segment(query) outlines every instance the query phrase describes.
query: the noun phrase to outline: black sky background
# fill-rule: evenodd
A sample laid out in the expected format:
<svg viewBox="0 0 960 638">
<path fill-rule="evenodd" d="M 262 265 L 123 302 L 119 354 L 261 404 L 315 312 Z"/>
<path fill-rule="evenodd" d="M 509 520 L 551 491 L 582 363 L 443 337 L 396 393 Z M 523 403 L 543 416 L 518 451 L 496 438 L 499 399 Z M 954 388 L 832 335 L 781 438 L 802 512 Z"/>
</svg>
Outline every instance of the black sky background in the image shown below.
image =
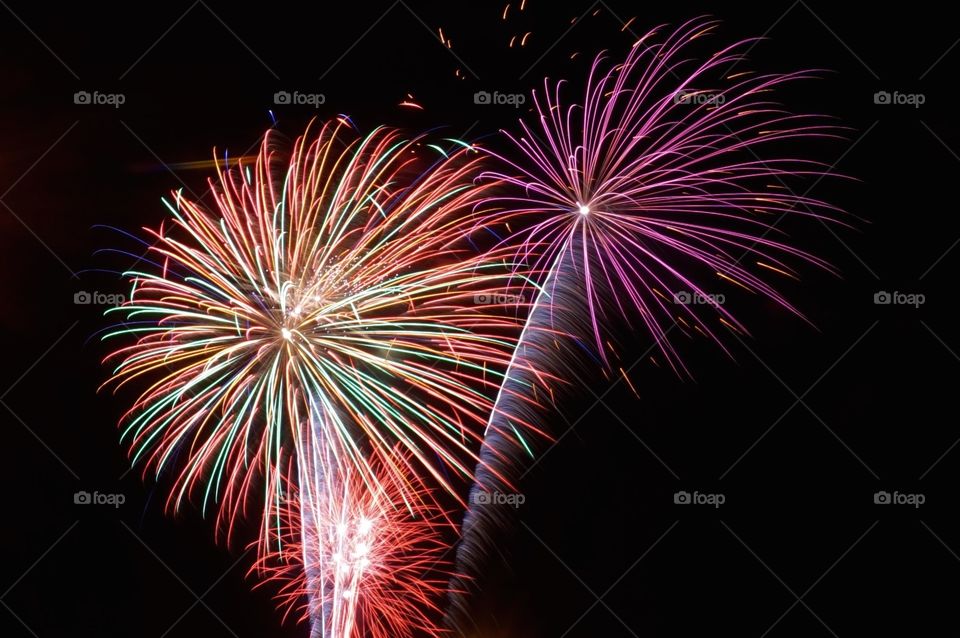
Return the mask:
<svg viewBox="0 0 960 638">
<path fill-rule="evenodd" d="M 0 636 L 306 636 L 305 628 L 281 623 L 266 590 L 252 592 L 243 547 L 223 548 L 196 510 L 164 515 L 164 491 L 130 471 L 115 426 L 125 402 L 97 389 L 107 373 L 101 366 L 102 306 L 74 304 L 76 292 L 124 293 L 116 276 L 91 271 L 113 263 L 95 250 L 132 244 L 96 225 L 135 229 L 159 224 L 166 213 L 159 200 L 174 187 L 204 193 L 206 171 L 169 169 L 170 164 L 207 159 L 213 146 L 235 156 L 249 152 L 276 114 L 278 130 L 293 138 L 311 118 L 348 113 L 362 130 L 383 123 L 416 130 L 443 125 L 454 136 L 476 138 L 513 124 L 524 109 L 473 104 L 474 91 L 527 91 L 548 76 L 579 80 L 586 60 L 605 47 L 620 58 L 633 40 L 620 26 L 634 15 L 633 32 L 710 13 L 724 22 L 712 45 L 764 34 L 748 65 L 762 71 L 823 68 L 822 78 L 783 93 L 792 110 L 830 114 L 850 128 L 849 141 L 819 145 L 814 154 L 860 182 L 825 178 L 810 193 L 848 209 L 854 229 L 787 223 L 793 241 L 836 264 L 841 278 L 807 268 L 802 283 L 784 289 L 816 325 L 815 329 L 767 303 L 737 295 L 735 312 L 753 331 L 753 339 L 730 343 L 735 362 L 703 340 L 683 345 L 695 381 L 684 381 L 645 358 L 650 338 L 640 330 L 622 332 L 621 357 L 641 398 L 585 363 L 573 389 L 545 419 L 558 441 L 544 450 L 519 487 L 526 497 L 516 530 L 500 539 L 508 564 L 490 569 L 475 600 L 476 638 L 719 635 L 764 636 L 951 635 L 960 629 L 954 608 L 960 588 L 960 528 L 956 514 L 960 431 L 955 408 L 960 342 L 954 310 L 960 229 L 954 192 L 960 168 L 954 80 L 960 65 L 959 28 L 941 3 L 919 1 L 893 9 L 881 4 L 811 1 L 756 3 L 527 2 L 526 11 L 502 22 L 503 2 L 291 3 L 50 4 L 0 1 L 0 311 L 3 534 Z M 673 503 L 677 490 L 725 494 L 726 503 L 718 509 Z M 77 490 L 125 494 L 121 508 L 74 505 Z M 276 91 L 325 94 L 323 107 L 274 105 Z M 874 305 L 877 291 L 923 293 L 922 307 Z M 873 504 L 879 490 L 925 495 L 920 508 Z M 875 91 L 924 94 L 922 107 L 874 104 Z M 76 91 L 124 94 L 121 107 L 74 104 Z M 532 32 L 525 48 L 506 48 L 511 36 Z M 397 107 L 409 91 L 425 111 Z M 438 42 L 437 28 L 453 41 L 452 53 Z"/>
</svg>

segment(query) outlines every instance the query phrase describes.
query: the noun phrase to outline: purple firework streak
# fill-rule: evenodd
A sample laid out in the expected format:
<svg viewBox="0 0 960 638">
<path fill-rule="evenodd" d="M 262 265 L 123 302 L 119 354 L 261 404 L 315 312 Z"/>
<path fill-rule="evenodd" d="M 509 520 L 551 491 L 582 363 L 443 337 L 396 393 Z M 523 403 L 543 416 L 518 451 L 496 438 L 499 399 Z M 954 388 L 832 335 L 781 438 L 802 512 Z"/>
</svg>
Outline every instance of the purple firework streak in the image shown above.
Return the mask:
<svg viewBox="0 0 960 638">
<path fill-rule="evenodd" d="M 787 243 L 777 225 L 788 215 L 838 223 L 839 209 L 806 194 L 831 168 L 826 164 L 783 154 L 785 149 L 804 140 L 841 137 L 841 130 L 820 116 L 793 114 L 772 99 L 773 89 L 814 76 L 810 70 L 777 75 L 735 71 L 757 39 L 744 40 L 723 48 L 704 61 L 697 61 L 691 44 L 715 30 L 716 21 L 696 18 L 659 40 L 655 29 L 635 42 L 622 64 L 611 64 L 602 52 L 591 66 L 582 103 L 565 103 L 560 93 L 564 83 L 545 80 L 543 94 L 533 91 L 534 121 L 520 121 L 520 133 L 504 132 L 509 150 L 491 153 L 499 168 L 484 175 L 506 185 L 486 203 L 497 206 L 489 225 L 511 230 L 503 243 L 515 247 L 517 263 L 528 264 L 529 294 L 535 300 L 516 356 L 549 356 L 543 332 L 569 334 L 583 345 L 592 342 L 602 366 L 610 369 L 608 325 L 612 317 L 641 322 L 670 367 L 679 375 L 690 375 L 668 335 L 674 328 L 708 337 L 726 351 L 716 327 L 711 328 L 702 316 L 709 313 L 727 329 L 745 335 L 748 330 L 710 293 L 703 275 L 764 297 L 801 318 L 802 314 L 769 282 L 770 277 L 798 278 L 790 263 L 804 262 L 831 271 L 828 263 Z M 458 571 L 466 573 L 489 545 L 486 530 L 499 516 L 472 498 L 458 549 Z M 513 406 L 498 401 L 487 427 L 482 458 L 503 466 L 515 437 L 509 418 Z M 803 195 L 795 193 L 787 183 L 801 178 L 810 181 Z M 504 386 L 527 383 L 520 371 L 504 380 Z M 490 490 L 481 467 L 474 490 Z M 502 392 L 505 403 L 514 394 Z"/>
</svg>

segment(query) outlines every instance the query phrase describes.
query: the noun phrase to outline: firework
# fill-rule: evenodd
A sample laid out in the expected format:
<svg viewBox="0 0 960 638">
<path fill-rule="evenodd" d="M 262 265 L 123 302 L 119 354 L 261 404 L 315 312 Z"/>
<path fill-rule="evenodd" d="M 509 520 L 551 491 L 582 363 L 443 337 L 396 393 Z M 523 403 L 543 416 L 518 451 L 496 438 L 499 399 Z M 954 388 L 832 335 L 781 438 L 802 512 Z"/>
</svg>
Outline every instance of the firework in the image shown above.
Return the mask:
<svg viewBox="0 0 960 638">
<path fill-rule="evenodd" d="M 469 476 L 479 436 L 512 350 L 508 330 L 517 320 L 474 301 L 504 293 L 500 265 L 472 257 L 462 244 L 473 205 L 485 189 L 472 184 L 477 161 L 468 147 L 429 165 L 419 139 L 408 141 L 383 128 L 361 139 L 341 141 L 343 121 L 327 122 L 315 137 L 298 139 L 289 164 L 279 159 L 268 135 L 256 164 L 220 174 L 215 187 L 215 213 L 177 193 L 171 206 L 173 227 L 149 232 L 157 242 L 151 251 L 155 268 L 131 272 L 132 297 L 116 311 L 126 319 L 110 336 L 135 336 L 137 341 L 112 353 L 107 360 L 117 362 L 112 382 L 118 387 L 143 379 L 148 385 L 123 418 L 134 458 L 159 472 L 175 461 L 181 465 L 171 497 L 176 502 L 202 485 L 204 502 L 217 498 L 240 505 L 265 468 L 282 468 L 305 427 L 321 427 L 327 444 L 362 469 L 369 449 L 400 443 L 413 457 L 404 465 L 418 465 L 448 488 L 441 465 Z"/>
<path fill-rule="evenodd" d="M 352 605 L 343 603 L 357 589 L 328 570 L 330 543 L 367 541 L 328 538 L 331 521 L 338 517 L 356 534 L 375 534 L 380 568 L 401 555 L 421 523 L 393 526 L 401 501 L 412 518 L 423 515 L 420 474 L 454 494 L 450 475 L 471 476 L 483 428 L 511 357 L 521 311 L 506 312 L 491 301 L 509 293 L 508 269 L 494 251 L 481 256 L 467 244 L 475 208 L 488 187 L 475 185 L 479 159 L 475 149 L 458 142 L 453 153 L 381 127 L 365 137 L 354 137 L 342 117 L 297 140 L 287 160 L 267 134 L 256 162 L 221 171 L 212 186 L 214 210 L 174 193 L 171 225 L 149 233 L 155 241 L 145 269 L 128 273 L 133 288 L 129 300 L 116 310 L 125 320 L 108 336 L 134 339 L 107 357 L 116 364 L 111 382 L 116 389 L 137 381 L 146 385 L 122 421 L 133 459 L 159 475 L 167 470 L 174 476 L 168 504 L 176 509 L 188 497 L 200 494 L 204 508 L 219 502 L 217 528 L 230 532 L 251 501 L 262 503 L 261 556 L 273 556 L 284 526 L 299 525 L 299 539 L 286 545 L 303 548 L 304 591 L 310 594 L 313 631 L 345 638 L 358 622 L 381 633 L 404 622 L 427 626 L 405 610 L 423 600 L 415 596 L 403 606 L 385 593 L 380 611 L 372 611 L 385 574 L 374 577 Z M 300 502 L 288 504 L 292 492 Z"/>
<path fill-rule="evenodd" d="M 729 330 L 747 331 L 717 299 L 716 287 L 724 284 L 765 296 L 797 315 L 801 313 L 761 275 L 797 276 L 788 261 L 799 259 L 829 269 L 827 263 L 776 238 L 778 223 L 784 215 L 834 219 L 835 207 L 789 189 L 789 180 L 823 176 L 829 169 L 821 163 L 782 155 L 783 144 L 802 139 L 836 136 L 837 130 L 816 116 L 790 114 L 771 99 L 772 89 L 811 76 L 808 72 L 760 75 L 747 72 L 725 75 L 752 43 L 748 40 L 723 48 L 703 62 L 695 62 L 690 45 L 716 28 L 714 22 L 694 20 L 657 42 L 653 31 L 635 43 L 623 63 L 612 65 L 602 53 L 591 66 L 582 103 L 565 103 L 561 96 L 562 83 L 545 82 L 543 94 L 533 93 L 536 123 L 520 122 L 520 134 L 504 132 L 512 150 L 495 156 L 503 167 L 486 175 L 510 187 L 493 198 L 504 209 L 498 220 L 520 228 L 505 242 L 516 246 L 518 261 L 529 260 L 548 282 L 544 301 L 555 295 L 556 288 L 578 286 L 583 290 L 583 309 L 597 353 L 607 364 L 610 347 L 603 321 L 615 315 L 642 322 L 671 366 L 678 371 L 687 371 L 667 335 L 674 325 L 686 332 L 697 332 L 720 342 L 718 333 L 705 322 L 697 308 L 712 310 Z M 709 273 L 712 284 L 697 278 L 697 273 Z"/>
<path fill-rule="evenodd" d="M 449 565 L 443 560 L 445 546 L 442 531 L 449 526 L 446 516 L 433 504 L 428 489 L 416 478 L 401 480 L 376 453 L 368 461 L 379 480 L 373 487 L 351 464 L 341 464 L 326 446 L 318 446 L 301 459 L 298 481 L 288 485 L 288 497 L 282 501 L 276 514 L 281 524 L 275 528 L 274 549 L 260 557 L 254 571 L 267 583 L 278 585 L 278 602 L 287 612 L 309 620 L 315 636 L 387 638 L 417 636 L 437 636 L 443 633 L 433 617 L 446 583 L 441 577 Z"/>
<path fill-rule="evenodd" d="M 537 290 L 517 352 L 536 359 L 552 357 L 563 364 L 543 330 L 572 335 L 605 369 L 627 375 L 611 363 L 613 319 L 642 325 L 675 372 L 689 374 L 668 334 L 675 328 L 688 335 L 702 334 L 723 346 L 719 332 L 706 321 L 709 313 L 725 328 L 743 334 L 746 330 L 723 304 L 717 286 L 727 285 L 766 297 L 794 314 L 801 314 L 762 274 L 797 278 L 789 262 L 807 262 L 830 270 L 825 262 L 778 239 L 777 224 L 787 215 L 836 221 L 837 208 L 788 188 L 795 179 L 823 177 L 830 170 L 822 164 L 781 154 L 788 143 L 837 136 L 837 131 L 817 117 L 791 114 L 771 100 L 772 89 L 811 76 L 807 72 L 765 75 L 728 71 L 740 62 L 752 41 L 738 42 L 697 63 L 692 44 L 715 29 L 715 22 L 695 19 L 658 41 L 654 31 L 639 39 L 621 64 L 610 64 L 602 53 L 592 63 L 581 102 L 569 103 L 562 98 L 563 83 L 545 81 L 543 93 L 533 92 L 534 122 L 520 121 L 520 133 L 504 132 L 509 150 L 491 153 L 499 166 L 484 176 L 503 185 L 488 201 L 501 209 L 487 221 L 509 229 L 503 244 L 514 251 L 516 263 L 527 263 Z M 471 503 L 464 522 L 457 560 L 458 571 L 472 574 L 487 551 L 491 529 L 502 518 L 497 510 Z M 504 434 L 506 416 L 522 410 L 511 394 L 500 397 L 487 425 L 481 458 L 508 458 L 516 442 Z M 498 477 L 487 477 L 482 466 L 474 490 L 504 489 Z M 523 369 L 512 370 L 503 385 L 534 382 Z M 453 612 L 462 611 L 462 601 L 454 598 Z M 500 476 L 509 475 L 509 467 L 498 467 Z"/>
</svg>

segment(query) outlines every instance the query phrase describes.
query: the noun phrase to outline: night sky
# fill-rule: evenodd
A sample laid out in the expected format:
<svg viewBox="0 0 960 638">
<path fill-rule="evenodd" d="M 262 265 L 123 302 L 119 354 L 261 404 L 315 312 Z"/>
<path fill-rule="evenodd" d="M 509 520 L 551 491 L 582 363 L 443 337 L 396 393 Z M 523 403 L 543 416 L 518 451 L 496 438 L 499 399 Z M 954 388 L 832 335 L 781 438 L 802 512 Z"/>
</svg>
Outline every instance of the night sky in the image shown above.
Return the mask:
<svg viewBox="0 0 960 638">
<path fill-rule="evenodd" d="M 526 92 L 548 78 L 582 82 L 589 60 L 603 48 L 622 58 L 635 37 L 653 27 L 711 14 L 724 22 L 705 50 L 748 36 L 767 37 L 750 51 L 748 67 L 765 72 L 818 68 L 820 77 L 779 94 L 792 111 L 827 114 L 849 129 L 845 139 L 803 148 L 842 176 L 813 183 L 810 194 L 845 208 L 848 227 L 785 220 L 790 241 L 829 260 L 841 277 L 805 267 L 801 281 L 782 286 L 812 325 L 757 297 L 735 294 L 734 312 L 753 332 L 748 340 L 727 340 L 734 359 L 703 339 L 679 343 L 694 380 L 682 379 L 649 359 L 650 337 L 638 326 L 620 325 L 618 354 L 640 396 L 586 359 L 555 409 L 543 414 L 556 443 L 544 442 L 518 488 L 526 498 L 473 598 L 476 638 L 562 637 L 951 635 L 960 630 L 954 609 L 960 589 L 960 529 L 955 485 L 960 477 L 960 429 L 954 405 L 960 358 L 954 275 L 960 261 L 960 222 L 953 193 L 960 170 L 954 82 L 960 69 L 960 30 L 942 3 L 916 2 L 894 9 L 874 2 L 672 3 L 529 1 L 502 21 L 505 1 L 481 2 L 217 3 L 192 4 L 0 3 L 0 293 L 2 476 L 4 558 L 0 576 L 0 636 L 305 637 L 306 628 L 282 620 L 267 591 L 246 575 L 254 554 L 218 543 L 197 509 L 165 513 L 165 487 L 130 470 L 115 426 L 130 397 L 97 390 L 105 379 L 102 305 L 75 303 L 84 294 L 126 294 L 116 273 L 135 259 L 101 249 L 136 250 L 136 243 L 105 226 L 132 232 L 159 225 L 167 213 L 159 199 L 178 187 L 203 197 L 209 169 L 190 169 L 189 162 L 250 153 L 270 125 L 292 140 L 311 119 L 348 114 L 362 131 L 381 124 L 485 141 L 527 113 L 526 107 L 474 103 L 476 91 Z M 123 494 L 122 506 L 74 504 L 77 491 Z M 724 495 L 721 507 L 675 504 L 678 491 Z M 324 95 L 323 105 L 277 105 L 276 92 Z M 922 306 L 874 303 L 883 291 L 924 296 Z M 919 506 L 874 503 L 877 492 L 924 496 Z M 920 105 L 876 103 L 880 91 L 924 97 Z M 399 107 L 409 93 L 424 110 Z M 525 47 L 506 46 L 530 31 Z"/>
</svg>

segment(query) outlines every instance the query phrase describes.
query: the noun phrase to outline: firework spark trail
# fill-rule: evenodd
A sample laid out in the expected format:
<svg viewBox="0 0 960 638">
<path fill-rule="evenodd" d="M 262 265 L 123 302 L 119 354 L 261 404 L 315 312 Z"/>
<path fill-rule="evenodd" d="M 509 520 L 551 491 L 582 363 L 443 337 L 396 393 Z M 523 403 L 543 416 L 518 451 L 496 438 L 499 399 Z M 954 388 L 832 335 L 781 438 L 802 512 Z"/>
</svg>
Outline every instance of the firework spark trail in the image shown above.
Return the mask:
<svg viewBox="0 0 960 638">
<path fill-rule="evenodd" d="M 433 503 L 429 492 L 416 477 L 402 483 L 377 452 L 368 461 L 380 480 L 373 489 L 353 465 L 341 463 L 327 446 L 317 445 L 313 450 L 319 467 L 302 469 L 297 481 L 289 485 L 290 498 L 284 500 L 275 515 L 282 523 L 274 528 L 273 550 L 262 555 L 253 569 L 264 582 L 278 586 L 277 599 L 288 615 L 298 615 L 311 621 L 311 636 L 333 638 L 407 638 L 413 636 L 440 636 L 443 632 L 432 617 L 445 582 L 444 542 L 440 531 L 450 524 L 445 516 Z"/>
<path fill-rule="evenodd" d="M 323 550 L 323 526 L 335 523 L 329 519 L 330 507 L 335 503 L 337 484 L 342 478 L 342 472 L 337 471 L 336 456 L 322 435 L 326 428 L 318 422 L 323 419 L 323 414 L 315 409 L 311 411 L 311 418 L 302 435 L 297 455 L 297 480 L 294 492 L 297 496 L 298 523 L 293 528 L 298 535 L 298 543 L 294 543 L 292 549 L 300 548 L 298 555 L 301 559 L 302 572 L 296 576 L 304 583 L 301 592 L 306 600 L 312 638 L 339 635 L 332 629 L 337 626 L 328 621 L 332 615 L 332 596 L 343 602 L 342 593 L 331 591 L 336 579 L 329 579 L 324 563 L 329 554 Z M 349 625 L 345 628 L 349 631 L 353 628 Z"/>
<path fill-rule="evenodd" d="M 520 135 L 504 131 L 510 151 L 491 153 L 500 166 L 485 176 L 504 184 L 489 200 L 501 208 L 487 222 L 515 229 L 502 243 L 513 248 L 516 262 L 541 275 L 535 286 L 564 304 L 548 304 L 531 312 L 518 349 L 541 328 L 566 324 L 562 331 L 591 341 L 603 367 L 610 367 L 611 343 L 605 325 L 615 316 L 629 322 L 638 319 L 675 373 L 690 374 L 667 335 L 675 327 L 690 337 L 694 332 L 723 344 L 717 331 L 706 324 L 696 305 L 680 303 L 683 294 L 704 302 L 726 329 L 746 334 L 746 330 L 712 293 L 698 273 L 707 272 L 720 281 L 767 298 L 800 317 L 800 312 L 753 268 L 796 278 L 790 259 L 831 270 L 824 261 L 772 237 L 781 218 L 788 215 L 837 221 L 837 208 L 814 198 L 793 193 L 784 183 L 795 178 L 818 178 L 830 173 L 824 164 L 780 155 L 783 144 L 838 136 L 838 130 L 815 116 L 792 115 L 770 100 L 769 93 L 782 85 L 812 76 L 807 72 L 761 75 L 740 72 L 723 78 L 722 73 L 741 60 L 752 40 L 738 42 L 697 63 L 690 44 L 713 31 L 717 23 L 701 19 L 688 22 L 658 42 L 653 31 L 635 43 L 622 64 L 610 65 L 602 53 L 592 63 L 582 104 L 566 104 L 561 97 L 562 82 L 545 81 L 543 95 L 533 92 L 535 123 L 520 122 Z M 469 573 L 494 516 L 471 505 L 464 523 L 456 571 Z M 502 458 L 516 442 L 504 439 L 502 428 L 489 427 L 483 457 L 495 448 Z M 510 414 L 512 407 L 497 400 L 492 418 Z"/>
<path fill-rule="evenodd" d="M 128 301 L 117 309 L 125 321 L 106 337 L 126 336 L 134 341 L 106 357 L 114 363 L 113 388 L 143 382 L 147 385 L 122 419 L 134 462 L 157 474 L 174 473 L 168 505 L 176 509 L 189 497 L 200 494 L 204 510 L 217 503 L 218 531 L 225 529 L 229 543 L 236 521 L 248 515 L 248 505 L 262 502 L 261 555 L 273 553 L 285 485 L 304 479 L 301 493 L 310 505 L 301 546 L 339 498 L 361 498 L 338 491 L 361 481 L 371 494 L 410 484 L 409 476 L 421 476 L 455 496 L 454 476 L 471 478 L 484 428 L 514 349 L 523 314 L 475 301 L 513 292 L 509 265 L 497 249 L 481 255 L 468 244 L 487 185 L 475 184 L 482 156 L 466 144 L 436 160 L 425 141 L 380 128 L 362 138 L 344 134 L 342 118 L 298 139 L 288 160 L 266 136 L 256 163 L 218 172 L 214 212 L 175 193 L 170 227 L 149 232 L 156 241 L 147 267 L 128 274 L 133 288 Z M 341 637 L 354 616 L 320 617 L 320 624 L 335 624 Z M 323 563 L 304 557 L 311 569 L 324 569 Z"/>
<path fill-rule="evenodd" d="M 496 495 L 507 495 L 517 489 L 517 469 L 522 466 L 519 456 L 533 457 L 538 444 L 549 438 L 544 430 L 533 431 L 523 425 L 541 420 L 543 407 L 553 405 L 553 388 L 572 376 L 565 370 L 568 363 L 559 348 L 559 342 L 590 328 L 579 313 L 565 311 L 577 308 L 578 297 L 569 295 L 569 289 L 557 289 L 552 285 L 557 273 L 563 272 L 570 265 L 566 253 L 560 253 L 551 268 L 554 275 L 537 291 L 500 390 L 485 430 L 474 481 L 471 487 L 455 555 L 458 572 L 452 577 L 448 590 L 450 600 L 445 621 L 448 626 L 463 627 L 470 622 L 468 597 L 474 590 L 471 575 L 482 571 L 482 565 L 499 552 L 490 530 L 508 528 L 517 512 L 497 502 Z M 523 399 L 532 391 L 540 395 L 535 402 Z"/>
</svg>

